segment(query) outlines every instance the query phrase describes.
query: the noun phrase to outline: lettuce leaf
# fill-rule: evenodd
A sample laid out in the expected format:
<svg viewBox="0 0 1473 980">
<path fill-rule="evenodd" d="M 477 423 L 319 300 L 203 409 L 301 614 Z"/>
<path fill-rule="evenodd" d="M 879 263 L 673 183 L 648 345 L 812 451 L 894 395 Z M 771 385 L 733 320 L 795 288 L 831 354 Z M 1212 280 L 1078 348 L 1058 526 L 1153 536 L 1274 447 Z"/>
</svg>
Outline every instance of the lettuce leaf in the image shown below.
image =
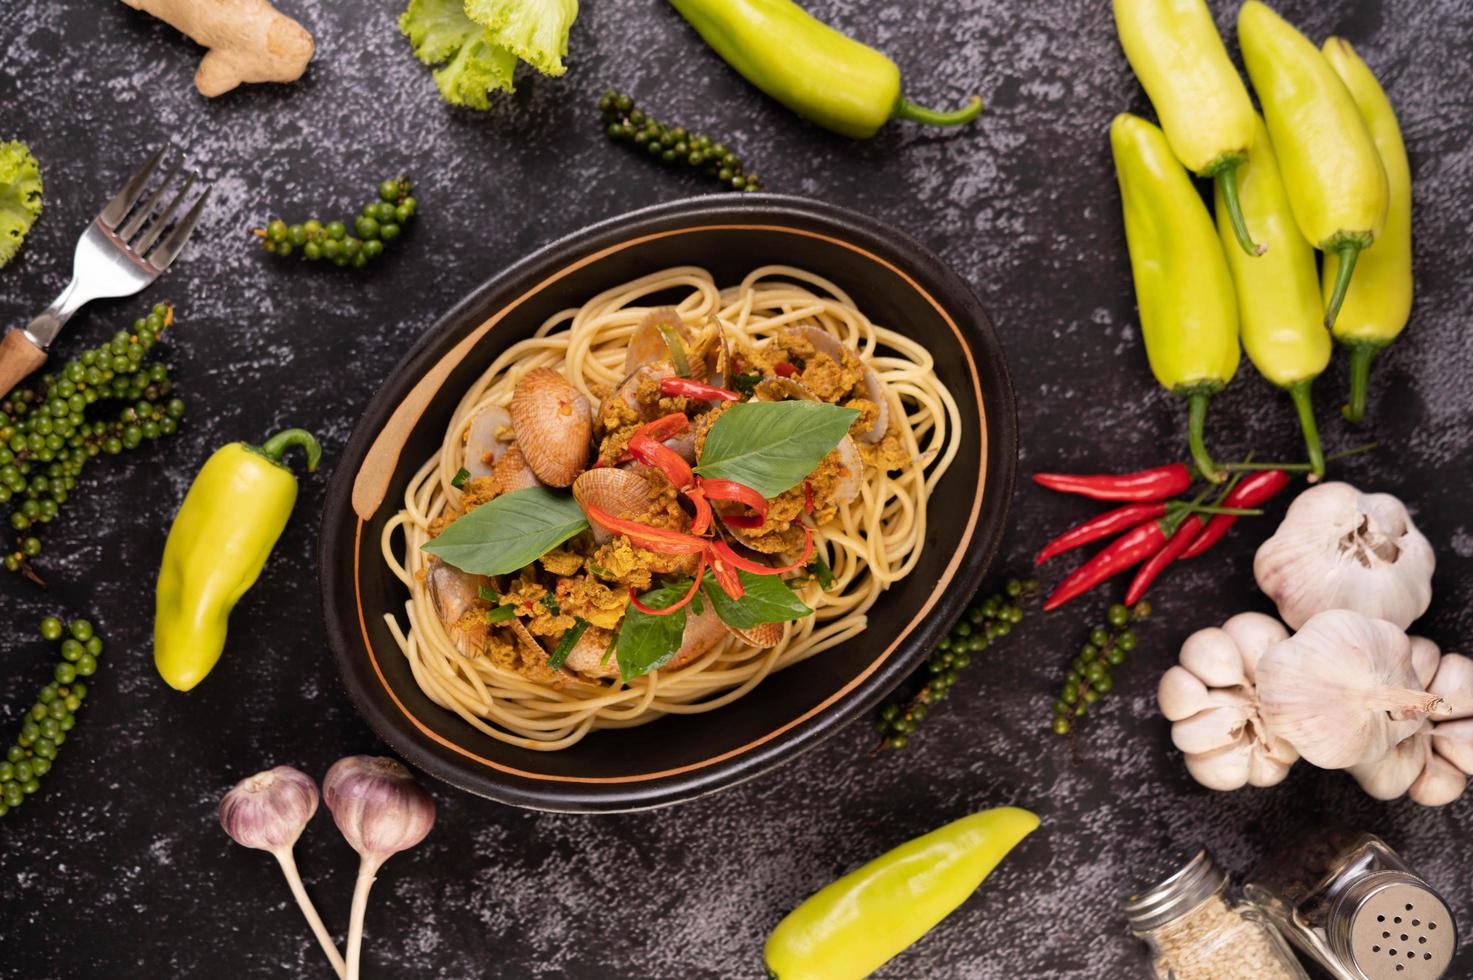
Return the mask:
<svg viewBox="0 0 1473 980">
<path fill-rule="evenodd" d="M 497 91 L 512 91 L 516 54 L 492 41 L 486 28 L 467 17 L 462 0 L 411 0 L 399 20 L 400 29 L 410 40 L 417 58 L 426 65 L 443 65 L 433 73 L 436 84 L 446 102 L 478 109 L 488 109 L 490 93 Z"/>
<path fill-rule="evenodd" d="M 464 0 L 465 12 L 473 20 L 486 26 L 491 41 L 510 50 L 544 74 L 560 77 L 566 71 L 561 58 L 567 54 L 569 32 L 578 14 L 578 0 Z"/>
<path fill-rule="evenodd" d="M 18 141 L 0 143 L 0 267 L 4 267 L 18 252 L 25 236 L 42 210 L 42 181 L 38 164 L 26 145 Z"/>
</svg>

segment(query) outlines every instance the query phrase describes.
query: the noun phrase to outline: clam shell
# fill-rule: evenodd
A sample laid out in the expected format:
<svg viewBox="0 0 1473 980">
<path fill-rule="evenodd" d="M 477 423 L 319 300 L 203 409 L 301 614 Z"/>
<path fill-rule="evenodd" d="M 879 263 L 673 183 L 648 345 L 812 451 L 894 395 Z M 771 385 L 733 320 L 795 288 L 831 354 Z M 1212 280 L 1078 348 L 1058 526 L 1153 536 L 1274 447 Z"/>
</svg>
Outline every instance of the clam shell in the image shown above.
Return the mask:
<svg viewBox="0 0 1473 980">
<path fill-rule="evenodd" d="M 682 638 L 682 646 L 665 666 L 659 669 L 666 671 L 677 669 L 693 661 L 708 652 L 729 635 L 729 630 L 716 614 L 712 605 L 707 601 L 700 616 L 688 611 L 686 625 Z"/>
<path fill-rule="evenodd" d="M 556 371 L 546 368 L 537 368 L 528 372 L 517 383 L 510 406 L 510 415 L 518 444 L 531 470 L 541 482 L 549 486 L 566 487 L 583 471 L 589 458 L 592 429 L 592 409 L 589 400 Z"/>
<path fill-rule="evenodd" d="M 498 493 L 505 493 L 541 485 L 528 464 L 519 446 L 513 444 L 499 459 L 494 469 Z"/>
<path fill-rule="evenodd" d="M 728 627 L 731 632 L 744 642 L 756 648 L 767 649 L 775 646 L 781 642 L 786 632 L 787 623 L 766 623 L 744 630 Z"/>
<path fill-rule="evenodd" d="M 843 504 L 853 501 L 861 491 L 864 468 L 864 464 L 853 438 L 846 434 L 837 445 L 835 450 L 839 455 L 839 462 L 845 471 L 837 477 L 833 499 L 837 502 Z"/>
<path fill-rule="evenodd" d="M 466 426 L 463 461 L 462 465 L 474 480 L 492 475 L 496 464 L 508 450 L 510 444 L 496 439 L 496 433 L 501 429 L 511 425 L 511 417 L 507 410 L 499 406 L 486 406 L 471 416 Z"/>
<path fill-rule="evenodd" d="M 588 506 L 594 506 L 615 517 L 624 518 L 635 518 L 649 506 L 650 483 L 638 472 L 610 467 L 601 467 L 585 471 L 573 481 L 572 490 L 575 500 L 587 513 Z M 616 535 L 590 520 L 595 540 L 600 544 L 606 543 Z"/>
<path fill-rule="evenodd" d="M 491 580 L 485 576 L 471 575 L 440 560 L 433 560 L 426 570 L 426 585 L 437 615 L 457 649 L 468 656 L 474 656 L 482 651 L 485 629 L 463 630 L 458 623 L 479 597 L 479 587 L 490 584 Z"/>
<path fill-rule="evenodd" d="M 602 661 L 613 633 L 595 626 L 589 626 L 569 653 L 563 664 L 565 671 L 593 679 L 615 678 L 619 677 L 619 669 L 615 658 L 611 655 L 606 663 Z"/>
<path fill-rule="evenodd" d="M 654 310 L 647 314 L 634 330 L 626 353 L 625 374 L 630 375 L 640 368 L 670 358 L 670 353 L 663 334 L 659 328 L 663 324 L 672 327 L 689 349 L 691 341 L 691 333 L 674 309 L 667 307 Z"/>
<path fill-rule="evenodd" d="M 872 428 L 858 438 L 869 443 L 878 443 L 886 433 L 888 426 L 889 407 L 885 395 L 885 390 L 877 374 L 867 365 L 863 365 L 863 381 L 866 397 L 878 406 L 878 413 Z M 816 326 L 807 325 L 797 328 L 816 350 L 829 356 L 838 363 L 843 364 L 843 356 L 846 352 L 858 359 L 858 354 L 852 348 L 848 348 L 832 335 Z"/>
</svg>

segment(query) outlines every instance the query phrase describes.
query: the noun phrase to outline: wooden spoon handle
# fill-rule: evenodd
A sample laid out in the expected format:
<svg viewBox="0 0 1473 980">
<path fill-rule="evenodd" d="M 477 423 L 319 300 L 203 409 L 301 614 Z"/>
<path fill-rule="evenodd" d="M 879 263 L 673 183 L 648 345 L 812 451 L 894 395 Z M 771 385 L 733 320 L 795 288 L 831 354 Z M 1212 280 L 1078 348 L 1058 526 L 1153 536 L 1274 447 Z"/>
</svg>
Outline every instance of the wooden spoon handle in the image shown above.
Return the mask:
<svg viewBox="0 0 1473 980">
<path fill-rule="evenodd" d="M 7 395 L 20 381 L 43 365 L 47 359 L 47 354 L 27 337 L 22 330 L 11 328 L 0 341 L 0 397 Z"/>
</svg>

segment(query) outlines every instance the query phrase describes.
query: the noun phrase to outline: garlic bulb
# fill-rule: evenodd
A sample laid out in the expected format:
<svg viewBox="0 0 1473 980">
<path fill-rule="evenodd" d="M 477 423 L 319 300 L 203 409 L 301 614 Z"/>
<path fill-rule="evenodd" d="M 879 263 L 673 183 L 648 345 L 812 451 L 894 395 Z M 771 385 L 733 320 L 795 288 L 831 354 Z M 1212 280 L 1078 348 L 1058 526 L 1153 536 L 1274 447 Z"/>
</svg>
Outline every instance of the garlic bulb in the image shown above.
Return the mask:
<svg viewBox="0 0 1473 980">
<path fill-rule="evenodd" d="M 1332 610 L 1314 615 L 1294 637 L 1282 641 L 1265 653 L 1256 667 L 1259 710 L 1270 731 L 1291 743 L 1305 760 L 1323 768 L 1346 768 L 1382 759 L 1400 742 L 1418 732 L 1425 717 L 1451 700 L 1424 690 L 1413 667 L 1411 643 L 1402 631 L 1385 620 L 1370 619 L 1349 610 Z"/>
<path fill-rule="evenodd" d="M 1230 618 L 1223 626 L 1201 630 L 1186 639 L 1179 656 L 1179 664 L 1168 669 L 1158 687 L 1158 702 L 1164 716 L 1172 722 L 1172 742 L 1184 752 L 1187 770 L 1198 783 L 1215 790 L 1233 790 L 1245 785 L 1270 786 L 1282 781 L 1299 756 L 1288 742 L 1269 734 L 1259 715 L 1254 680 L 1262 656 L 1270 646 L 1288 637 L 1283 625 L 1259 613 L 1245 613 Z"/>
<path fill-rule="evenodd" d="M 1349 484 L 1331 481 L 1304 491 L 1292 504 L 1275 534 L 1261 545 L 1255 557 L 1254 572 L 1259 587 L 1275 602 L 1282 620 L 1298 630 L 1316 614 L 1331 609 L 1349 609 L 1369 618 L 1387 620 L 1404 630 L 1429 607 L 1435 559 L 1429 542 L 1415 527 L 1403 503 L 1389 494 L 1363 494 Z"/>
</svg>

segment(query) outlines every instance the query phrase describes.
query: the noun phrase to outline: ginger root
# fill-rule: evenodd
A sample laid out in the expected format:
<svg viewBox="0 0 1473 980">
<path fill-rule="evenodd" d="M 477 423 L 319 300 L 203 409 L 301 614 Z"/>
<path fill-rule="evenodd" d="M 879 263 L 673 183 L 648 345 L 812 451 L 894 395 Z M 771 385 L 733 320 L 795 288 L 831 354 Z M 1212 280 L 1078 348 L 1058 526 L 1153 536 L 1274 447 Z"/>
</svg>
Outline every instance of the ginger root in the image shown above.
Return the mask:
<svg viewBox="0 0 1473 980">
<path fill-rule="evenodd" d="M 267 0 L 122 0 L 125 4 L 161 19 L 208 49 L 195 74 L 195 86 L 205 97 L 214 97 L 230 91 L 243 82 L 292 82 L 302 75 L 315 50 L 312 36 L 300 23 L 279 13 Z"/>
</svg>

